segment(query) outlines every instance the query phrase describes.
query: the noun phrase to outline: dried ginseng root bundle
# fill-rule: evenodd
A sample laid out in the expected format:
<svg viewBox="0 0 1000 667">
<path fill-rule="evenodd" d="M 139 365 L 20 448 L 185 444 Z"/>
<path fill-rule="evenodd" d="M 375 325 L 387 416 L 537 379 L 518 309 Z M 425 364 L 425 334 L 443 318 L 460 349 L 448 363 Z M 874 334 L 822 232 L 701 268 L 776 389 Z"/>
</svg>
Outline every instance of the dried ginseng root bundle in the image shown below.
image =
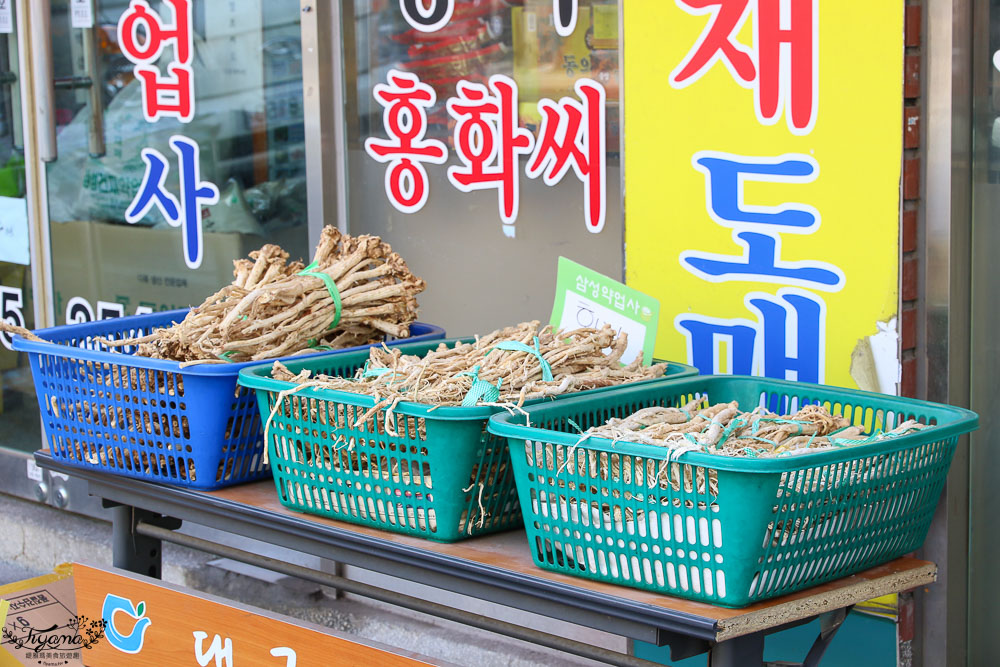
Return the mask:
<svg viewBox="0 0 1000 667">
<path fill-rule="evenodd" d="M 581 441 L 594 435 L 616 441 L 623 441 L 654 445 L 670 449 L 672 459 L 690 450 L 726 456 L 757 458 L 784 457 L 871 443 L 907 434 L 928 427 L 914 420 L 909 420 L 888 431 L 877 429 L 867 436 L 862 428 L 818 405 L 807 405 L 792 415 L 778 415 L 759 407 L 750 412 L 741 411 L 736 401 L 708 406 L 705 398 L 697 398 L 681 408 L 656 406 L 642 409 L 623 419 L 612 418 L 604 425 L 588 429 Z"/>
<path fill-rule="evenodd" d="M 551 326 L 540 327 L 538 320 L 495 331 L 468 343 L 460 343 L 451 348 L 444 344 L 422 356 L 404 355 L 398 350 L 383 346 L 372 348 L 366 366 L 353 378 L 311 376 L 308 369 L 295 376 L 279 362 L 275 362 L 272 377 L 296 384 L 367 394 L 379 399 L 376 406 L 356 421 L 361 424 L 372 413 L 403 400 L 439 406 L 471 406 L 485 404 L 521 405 L 528 400 L 661 377 L 666 369 L 666 363 L 643 367 L 640 358 L 625 367 L 619 361 L 627 346 L 627 333 L 617 335 L 608 324 L 601 329 L 584 328 L 566 332 L 553 330 Z"/>
<path fill-rule="evenodd" d="M 271 243 L 250 254 L 250 259 L 235 260 L 234 281 L 196 307 L 181 322 L 139 338 L 116 341 L 101 340 L 111 347 L 138 345 L 137 355 L 186 362 L 239 362 L 269 359 L 317 349 L 337 349 L 383 340 L 385 336 L 406 337 L 417 312 L 416 295 L 425 289 L 425 282 L 411 273 L 402 258 L 377 236 L 346 236 L 330 226 L 324 228 L 311 265 L 303 266 L 301 262 L 288 262 L 288 253 Z"/>
</svg>

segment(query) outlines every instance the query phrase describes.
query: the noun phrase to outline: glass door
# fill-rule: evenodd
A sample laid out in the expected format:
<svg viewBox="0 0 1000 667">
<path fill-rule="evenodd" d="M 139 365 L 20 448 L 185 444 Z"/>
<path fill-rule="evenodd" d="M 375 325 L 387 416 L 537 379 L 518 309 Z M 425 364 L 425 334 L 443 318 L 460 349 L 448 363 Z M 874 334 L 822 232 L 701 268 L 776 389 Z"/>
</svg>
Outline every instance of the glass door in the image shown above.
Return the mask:
<svg viewBox="0 0 1000 667">
<path fill-rule="evenodd" d="M 310 255 L 307 229 L 300 6 L 297 0 L 0 0 L 0 318 L 33 329 L 37 320 L 60 325 L 193 306 L 233 280 L 233 261 L 268 243 L 280 244 L 294 259 Z M 39 412 L 26 356 L 10 350 L 10 340 L 0 335 L 0 490 L 46 500 L 47 477 L 32 466 L 28 454 L 42 446 Z"/>
<path fill-rule="evenodd" d="M 32 328 L 35 323 L 27 194 L 25 172 L 25 137 L 22 121 L 22 84 L 16 10 L 12 0 L 0 0 L 0 318 L 11 324 Z M 0 333 L 0 447 L 24 451 L 36 449 L 39 441 L 40 428 L 39 415 L 26 355 L 12 351 L 10 336 Z"/>
<path fill-rule="evenodd" d="M 54 98 L 48 118 L 55 126 L 55 147 L 41 159 L 47 160 L 48 224 L 52 271 L 52 304 L 57 325 L 196 305 L 232 280 L 233 262 L 266 243 L 278 243 L 295 258 L 308 256 L 300 36 L 298 0 L 177 0 L 143 2 L 124 0 L 50 0 Z"/>
</svg>

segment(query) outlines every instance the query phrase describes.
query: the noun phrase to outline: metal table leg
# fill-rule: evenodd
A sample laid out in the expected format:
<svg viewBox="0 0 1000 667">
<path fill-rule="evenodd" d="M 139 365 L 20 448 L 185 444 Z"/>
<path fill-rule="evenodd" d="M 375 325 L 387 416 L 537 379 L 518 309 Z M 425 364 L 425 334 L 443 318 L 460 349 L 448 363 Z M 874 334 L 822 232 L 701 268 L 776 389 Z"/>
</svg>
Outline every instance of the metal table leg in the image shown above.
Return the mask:
<svg viewBox="0 0 1000 667">
<path fill-rule="evenodd" d="M 847 615 L 852 607 L 847 607 L 820 615 L 821 630 L 820 634 L 814 642 L 807 655 L 801 663 L 780 661 L 766 663 L 766 667 L 819 667 L 822 658 L 837 632 L 843 624 Z"/>
<path fill-rule="evenodd" d="M 114 505 L 112 509 L 113 523 L 113 567 L 156 578 L 161 578 L 162 571 L 161 540 L 138 534 L 134 528 L 140 521 L 157 525 L 174 531 L 182 525 L 180 520 L 162 516 L 155 513 L 125 505 Z"/>
<path fill-rule="evenodd" d="M 844 608 L 825 614 L 821 618 L 821 633 L 813 645 L 803 662 L 803 667 L 818 667 L 823 656 L 826 650 L 829 646 L 835 634 L 839 630 L 846 618 L 849 608 Z"/>
<path fill-rule="evenodd" d="M 728 640 L 717 644 L 711 649 L 709 656 L 709 667 L 761 667 L 763 662 L 765 635 L 762 631 Z"/>
</svg>

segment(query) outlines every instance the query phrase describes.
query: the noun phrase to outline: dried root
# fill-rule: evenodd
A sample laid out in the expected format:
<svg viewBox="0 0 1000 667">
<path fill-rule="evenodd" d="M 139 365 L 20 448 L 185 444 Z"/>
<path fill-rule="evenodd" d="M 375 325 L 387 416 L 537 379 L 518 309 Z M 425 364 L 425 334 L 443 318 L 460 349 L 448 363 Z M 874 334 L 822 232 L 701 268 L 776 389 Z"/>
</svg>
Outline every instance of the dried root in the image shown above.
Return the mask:
<svg viewBox="0 0 1000 667">
<path fill-rule="evenodd" d="M 681 408 L 655 406 L 640 410 L 623 419 L 610 419 L 606 424 L 589 429 L 582 439 L 596 435 L 613 440 L 655 445 L 670 449 L 672 459 L 687 451 L 698 451 L 725 456 L 760 458 L 787 456 L 870 443 L 907 434 L 928 427 L 911 419 L 887 431 L 877 430 L 870 435 L 841 416 L 831 414 L 825 407 L 809 404 L 794 414 L 780 416 L 759 407 L 751 412 L 740 412 L 737 402 L 702 407 L 707 401 L 697 398 Z"/>
<path fill-rule="evenodd" d="M 324 347 L 341 348 L 381 341 L 387 336 L 406 337 L 417 312 L 416 295 L 425 289 L 425 282 L 412 274 L 401 257 L 377 236 L 343 236 L 335 227 L 325 227 L 308 272 L 326 275 L 335 285 L 341 303 L 339 321 L 335 320 L 338 308 L 324 279 L 302 273 L 305 268 L 301 262 L 288 262 L 288 253 L 271 243 L 234 263 L 234 281 L 193 309 L 182 322 L 139 338 L 99 341 L 113 348 L 138 345 L 137 356 L 169 359 L 185 363 L 239 362 L 261 360 L 307 352 Z"/>
<path fill-rule="evenodd" d="M 370 395 L 380 399 L 375 407 L 358 419 L 359 424 L 375 412 L 403 400 L 442 406 L 456 406 L 474 404 L 511 404 L 518 407 L 528 400 L 661 377 L 666 369 L 665 363 L 643 368 L 640 359 L 625 367 L 618 362 L 627 347 L 627 334 L 618 335 L 607 325 L 601 329 L 579 329 L 567 332 L 557 331 L 533 321 L 496 331 L 468 343 L 448 347 L 444 344 L 422 356 L 407 355 L 385 346 L 371 348 L 368 364 L 352 378 L 321 376 L 311 377 L 308 371 L 295 375 L 279 362 L 274 362 L 272 377 L 289 382 Z M 488 384 L 492 386 L 481 397 L 476 395 Z M 517 349 L 510 349 L 512 343 L 521 344 Z"/>
<path fill-rule="evenodd" d="M 45 340 L 37 336 L 30 331 L 20 326 L 10 324 L 1 319 L 0 320 L 0 332 L 2 332 L 21 336 L 27 340 L 37 342 L 46 342 Z"/>
</svg>

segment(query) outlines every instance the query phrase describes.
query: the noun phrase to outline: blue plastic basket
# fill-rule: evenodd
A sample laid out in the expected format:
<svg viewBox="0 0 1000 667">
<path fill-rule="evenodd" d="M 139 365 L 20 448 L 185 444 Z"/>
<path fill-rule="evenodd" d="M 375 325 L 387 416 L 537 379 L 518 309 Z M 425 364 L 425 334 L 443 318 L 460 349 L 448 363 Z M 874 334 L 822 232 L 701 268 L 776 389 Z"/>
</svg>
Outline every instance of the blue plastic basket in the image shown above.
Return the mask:
<svg viewBox="0 0 1000 667">
<path fill-rule="evenodd" d="M 117 340 L 139 336 L 182 320 L 189 310 L 180 310 L 43 329 L 34 333 L 48 342 L 29 341 L 15 336 L 13 347 L 28 354 L 47 441 L 54 459 L 80 467 L 96 469 L 145 480 L 208 490 L 268 477 L 271 471 L 263 462 L 263 435 L 254 392 L 236 384 L 240 370 L 259 362 L 197 365 L 181 368 L 178 362 L 134 356 L 134 346 L 111 351 L 93 339 L 98 337 Z M 440 339 L 446 334 L 442 328 L 416 322 L 411 327 L 412 337 L 387 344 Z M 366 348 L 362 345 L 338 351 L 347 352 Z M 296 360 L 316 355 L 295 355 Z"/>
</svg>

